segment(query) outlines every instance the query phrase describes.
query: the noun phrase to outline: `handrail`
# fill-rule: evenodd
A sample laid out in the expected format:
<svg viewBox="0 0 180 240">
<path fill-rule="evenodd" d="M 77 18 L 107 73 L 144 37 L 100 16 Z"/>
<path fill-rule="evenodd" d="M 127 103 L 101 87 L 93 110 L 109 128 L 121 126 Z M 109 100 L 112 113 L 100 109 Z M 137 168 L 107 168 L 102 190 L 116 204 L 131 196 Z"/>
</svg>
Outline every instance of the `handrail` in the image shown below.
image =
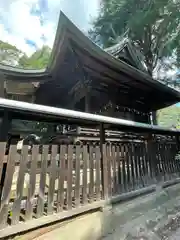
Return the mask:
<svg viewBox="0 0 180 240">
<path fill-rule="evenodd" d="M 163 127 L 141 123 L 129 120 L 121 119 L 110 117 L 99 115 L 88 113 L 71 110 L 60 108 L 35 104 L 19 101 L 12 100 L 1 98 L 0 99 L 0 108 L 6 109 L 12 111 L 18 111 L 25 114 L 29 113 L 33 115 L 44 115 L 44 119 L 45 118 L 49 117 L 47 115 L 61 118 L 61 117 L 70 119 L 74 119 L 82 121 L 90 121 L 95 123 L 110 124 L 133 128 L 136 128 L 144 130 L 149 130 L 164 133 L 176 134 L 180 135 L 180 131 Z"/>
</svg>

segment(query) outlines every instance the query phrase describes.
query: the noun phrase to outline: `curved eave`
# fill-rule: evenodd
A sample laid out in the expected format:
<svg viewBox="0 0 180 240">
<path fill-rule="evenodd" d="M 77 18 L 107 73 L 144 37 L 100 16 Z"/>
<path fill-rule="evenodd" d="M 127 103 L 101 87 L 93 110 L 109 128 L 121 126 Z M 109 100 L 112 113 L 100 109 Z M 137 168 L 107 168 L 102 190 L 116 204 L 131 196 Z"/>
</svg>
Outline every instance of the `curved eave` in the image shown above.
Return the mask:
<svg viewBox="0 0 180 240">
<path fill-rule="evenodd" d="M 33 82 L 33 79 L 42 79 L 48 76 L 49 74 L 48 70 L 47 69 L 35 70 L 29 70 L 9 66 L 4 64 L 0 64 L 0 73 L 2 74 L 9 79 L 11 79 L 19 81 L 23 81 L 25 82 L 30 80 L 28 79 L 32 79 Z"/>
<path fill-rule="evenodd" d="M 175 100 L 166 104 L 167 106 L 175 103 L 180 101 L 180 93 L 177 91 L 153 79 L 147 74 L 131 66 L 116 58 L 109 54 L 99 47 L 88 38 L 65 16 L 63 12 L 60 12 L 59 22 L 53 48 L 50 59 L 48 67 L 50 72 L 58 68 L 60 56 L 65 50 L 64 48 L 68 46 L 68 40 L 71 40 L 77 44 L 79 48 L 86 51 L 89 55 L 108 66 L 112 68 L 117 72 L 120 70 L 124 73 L 130 77 L 134 78 L 143 83 L 154 89 L 158 90 L 162 93 L 167 94 Z"/>
</svg>

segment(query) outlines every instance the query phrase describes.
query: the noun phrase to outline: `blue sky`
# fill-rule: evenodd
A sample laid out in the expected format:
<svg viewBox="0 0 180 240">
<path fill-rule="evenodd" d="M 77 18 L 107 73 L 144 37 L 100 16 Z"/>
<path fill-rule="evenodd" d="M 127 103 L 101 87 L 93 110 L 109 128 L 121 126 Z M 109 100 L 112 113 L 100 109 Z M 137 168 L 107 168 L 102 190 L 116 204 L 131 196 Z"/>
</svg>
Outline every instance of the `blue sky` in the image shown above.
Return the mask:
<svg viewBox="0 0 180 240">
<path fill-rule="evenodd" d="M 0 40 L 6 41 L 14 45 L 26 53 L 27 55 L 31 55 L 37 48 L 41 48 L 45 44 L 52 47 L 55 35 L 59 14 L 60 9 L 83 31 L 87 31 L 90 26 L 91 19 L 97 15 L 99 4 L 99 0 L 93 0 L 89 1 L 85 0 L 0 0 Z"/>
</svg>

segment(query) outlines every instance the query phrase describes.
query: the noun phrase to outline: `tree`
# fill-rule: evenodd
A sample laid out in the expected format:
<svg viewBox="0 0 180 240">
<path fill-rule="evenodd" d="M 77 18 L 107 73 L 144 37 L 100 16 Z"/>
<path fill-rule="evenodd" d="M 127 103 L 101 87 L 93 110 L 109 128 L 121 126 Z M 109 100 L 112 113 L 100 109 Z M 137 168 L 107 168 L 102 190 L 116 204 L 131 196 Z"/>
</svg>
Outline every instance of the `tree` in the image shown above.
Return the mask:
<svg viewBox="0 0 180 240">
<path fill-rule="evenodd" d="M 159 66 L 167 67 L 169 62 L 174 62 L 174 57 L 177 63 L 180 59 L 180 16 L 179 12 L 180 6 L 180 0 L 137 0 L 102 0 L 99 15 L 93 22 L 93 27 L 89 32 L 90 37 L 96 42 L 103 45 L 103 47 L 108 47 L 116 43 L 125 36 L 132 40 L 133 43 L 138 47 L 145 57 L 145 61 L 149 74 L 152 76 L 155 69 Z M 169 61 L 164 61 L 168 57 Z"/>
<path fill-rule="evenodd" d="M 40 49 L 36 50 L 29 58 L 25 53 L 14 46 L 6 42 L 0 41 L 0 63 L 3 63 L 8 65 L 15 66 L 22 68 L 29 69 L 41 69 L 46 68 L 47 65 L 50 57 L 51 51 L 51 50 L 48 46 L 44 46 Z"/>
<path fill-rule="evenodd" d="M 22 51 L 18 49 L 14 46 L 6 42 L 4 42 L 0 40 L 0 62 L 6 64 L 16 66 L 19 60 L 19 59 L 23 53 Z"/>
<path fill-rule="evenodd" d="M 43 46 L 42 49 L 40 49 L 35 52 L 29 57 L 25 54 L 19 59 L 18 65 L 23 68 L 28 69 L 41 69 L 46 68 L 46 67 L 48 64 L 51 52 L 51 49 L 47 46 Z"/>
<path fill-rule="evenodd" d="M 180 125 L 180 107 L 179 107 L 175 105 L 174 105 L 170 107 L 168 107 L 158 111 L 157 116 L 158 120 L 158 124 L 164 127 L 175 127 L 179 129 Z"/>
</svg>

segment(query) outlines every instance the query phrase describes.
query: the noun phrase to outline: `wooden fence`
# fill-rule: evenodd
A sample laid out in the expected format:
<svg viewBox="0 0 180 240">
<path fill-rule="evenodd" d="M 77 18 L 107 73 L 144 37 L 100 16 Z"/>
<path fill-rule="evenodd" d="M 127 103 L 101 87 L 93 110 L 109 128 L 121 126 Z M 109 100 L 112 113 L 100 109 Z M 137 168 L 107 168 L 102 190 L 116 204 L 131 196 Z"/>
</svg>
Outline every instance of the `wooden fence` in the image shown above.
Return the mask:
<svg viewBox="0 0 180 240">
<path fill-rule="evenodd" d="M 11 145 L 8 156 L 5 156 L 5 143 L 0 143 L 0 166 L 1 188 L 0 223 L 0 229 L 36 218 L 74 209 L 118 195 L 146 187 L 158 182 L 167 181 L 179 177 L 180 169 L 180 161 L 178 157 L 179 146 L 175 138 L 160 140 L 148 141 L 143 140 L 135 141 L 129 141 L 115 144 L 93 145 L 92 143 L 88 145 L 72 145 L 34 146 L 30 152 L 25 145 L 19 154 L 15 145 Z M 4 179 L 2 177 L 6 168 L 6 173 Z"/>
</svg>

